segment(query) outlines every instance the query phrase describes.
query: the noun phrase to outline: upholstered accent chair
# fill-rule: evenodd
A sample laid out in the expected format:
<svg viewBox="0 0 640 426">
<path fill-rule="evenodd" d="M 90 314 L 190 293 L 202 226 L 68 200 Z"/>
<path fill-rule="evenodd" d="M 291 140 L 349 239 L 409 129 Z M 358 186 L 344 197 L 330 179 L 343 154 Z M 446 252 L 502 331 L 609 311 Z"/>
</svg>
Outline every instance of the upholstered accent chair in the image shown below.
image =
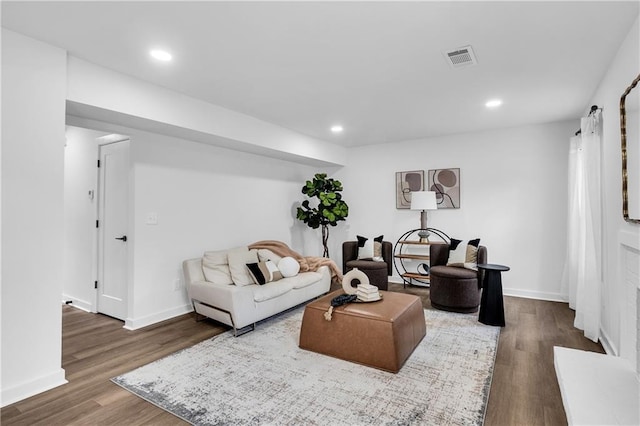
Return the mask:
<svg viewBox="0 0 640 426">
<path fill-rule="evenodd" d="M 346 273 L 355 268 L 365 273 L 370 280 L 370 284 L 375 286 L 382 290 L 388 290 L 388 277 L 392 275 L 393 255 L 393 246 L 390 242 L 382 241 L 382 262 L 378 261 L 358 259 L 358 241 L 345 241 L 342 246 L 342 255 L 343 273 Z"/>
<path fill-rule="evenodd" d="M 460 267 L 446 266 L 448 261 L 450 248 L 449 244 L 432 244 L 430 248 L 430 296 L 431 304 L 434 308 L 447 311 L 466 313 L 477 312 L 481 300 L 482 270 L 477 271 Z M 487 263 L 487 248 L 479 245 L 477 255 L 477 263 Z"/>
</svg>

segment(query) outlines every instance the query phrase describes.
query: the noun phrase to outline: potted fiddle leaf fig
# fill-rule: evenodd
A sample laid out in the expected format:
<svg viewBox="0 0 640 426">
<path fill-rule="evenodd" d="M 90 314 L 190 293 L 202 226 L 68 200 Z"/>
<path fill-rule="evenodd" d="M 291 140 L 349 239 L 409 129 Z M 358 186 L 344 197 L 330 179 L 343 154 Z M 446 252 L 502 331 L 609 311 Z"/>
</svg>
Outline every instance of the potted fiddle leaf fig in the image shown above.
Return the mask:
<svg viewBox="0 0 640 426">
<path fill-rule="evenodd" d="M 329 257 L 328 243 L 329 233 L 329 226 L 336 226 L 338 221 L 344 221 L 348 214 L 348 206 L 342 199 L 342 194 L 340 193 L 343 189 L 341 182 L 332 178 L 327 178 L 327 173 L 319 173 L 314 176 L 313 180 L 307 180 L 305 184 L 302 188 L 302 193 L 308 197 L 317 199 L 317 206 L 313 207 L 310 206 L 310 200 L 307 199 L 302 202 L 301 207 L 297 207 L 297 219 L 301 220 L 311 228 L 314 229 L 321 227 L 322 231 L 323 257 Z"/>
</svg>

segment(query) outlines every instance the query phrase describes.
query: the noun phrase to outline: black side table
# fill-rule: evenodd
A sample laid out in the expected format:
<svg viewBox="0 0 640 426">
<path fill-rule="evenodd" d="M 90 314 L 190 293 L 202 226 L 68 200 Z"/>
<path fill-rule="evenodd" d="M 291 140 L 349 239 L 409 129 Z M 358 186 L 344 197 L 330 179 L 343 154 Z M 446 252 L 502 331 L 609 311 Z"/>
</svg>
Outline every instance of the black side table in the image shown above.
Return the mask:
<svg viewBox="0 0 640 426">
<path fill-rule="evenodd" d="M 485 272 L 483 283 L 483 288 L 479 313 L 479 320 L 482 324 L 505 327 L 504 307 L 502 286 L 501 277 L 501 272 L 511 270 L 507 266 L 495 264 L 477 264 L 478 268 L 483 269 Z"/>
</svg>

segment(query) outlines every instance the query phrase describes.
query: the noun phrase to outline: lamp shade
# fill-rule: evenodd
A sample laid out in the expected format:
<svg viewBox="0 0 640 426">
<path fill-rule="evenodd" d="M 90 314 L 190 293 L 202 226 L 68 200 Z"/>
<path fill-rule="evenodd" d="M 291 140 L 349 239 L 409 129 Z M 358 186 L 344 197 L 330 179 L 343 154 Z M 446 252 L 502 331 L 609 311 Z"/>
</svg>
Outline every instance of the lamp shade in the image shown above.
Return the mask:
<svg viewBox="0 0 640 426">
<path fill-rule="evenodd" d="M 411 192 L 411 203 L 410 210 L 437 210 L 436 192 L 432 191 L 420 191 L 416 192 Z"/>
</svg>

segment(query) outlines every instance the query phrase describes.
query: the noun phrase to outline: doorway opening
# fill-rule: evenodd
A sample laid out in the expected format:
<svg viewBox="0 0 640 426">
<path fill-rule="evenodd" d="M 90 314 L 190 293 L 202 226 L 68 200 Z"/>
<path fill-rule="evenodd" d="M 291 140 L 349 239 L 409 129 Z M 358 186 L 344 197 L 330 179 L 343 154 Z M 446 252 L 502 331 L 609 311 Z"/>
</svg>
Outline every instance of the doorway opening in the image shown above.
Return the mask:
<svg viewBox="0 0 640 426">
<path fill-rule="evenodd" d="M 65 255 L 63 301 L 86 311 L 102 313 L 124 321 L 128 314 L 129 274 L 128 250 L 129 240 L 128 233 L 129 169 L 129 136 L 72 126 L 67 126 L 66 135 L 64 171 L 65 181 L 64 196 L 65 238 L 64 245 Z"/>
</svg>

